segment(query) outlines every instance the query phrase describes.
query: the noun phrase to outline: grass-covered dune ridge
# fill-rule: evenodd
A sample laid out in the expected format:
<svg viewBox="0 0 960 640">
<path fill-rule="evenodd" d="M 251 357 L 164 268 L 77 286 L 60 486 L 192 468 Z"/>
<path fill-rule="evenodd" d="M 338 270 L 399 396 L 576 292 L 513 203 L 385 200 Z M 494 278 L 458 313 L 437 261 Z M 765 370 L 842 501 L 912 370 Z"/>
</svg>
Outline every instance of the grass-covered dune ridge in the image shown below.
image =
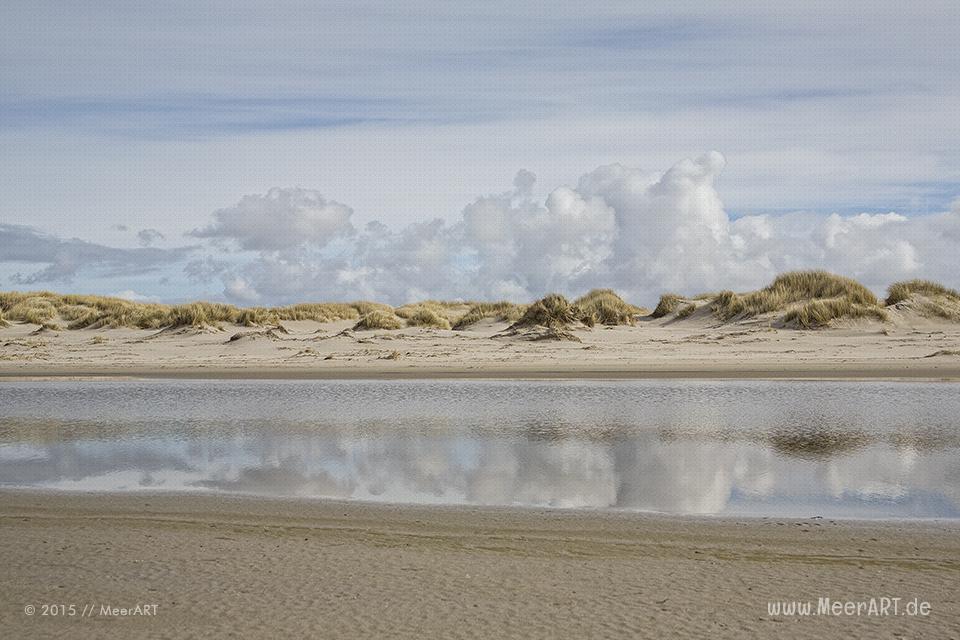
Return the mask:
<svg viewBox="0 0 960 640">
<path fill-rule="evenodd" d="M 634 325 L 642 318 L 670 322 L 709 318 L 723 323 L 743 321 L 757 316 L 776 315 L 772 320 L 785 326 L 820 327 L 842 319 L 887 320 L 891 309 L 960 322 L 960 292 L 934 282 L 915 280 L 892 283 L 883 302 L 858 281 L 823 271 L 801 271 L 782 274 L 761 290 L 739 293 L 728 291 L 687 297 L 674 293 L 664 293 L 653 312 L 627 302 L 612 289 L 595 289 L 572 301 L 555 292 L 529 304 L 427 300 L 395 307 L 371 301 L 307 303 L 273 307 L 260 306 L 244 308 L 224 303 L 200 301 L 182 304 L 143 303 L 107 296 L 64 294 L 49 292 L 0 292 L 0 327 L 15 323 L 30 323 L 53 329 L 93 329 L 123 327 L 158 330 L 173 327 L 209 327 L 224 323 L 247 326 L 265 326 L 287 321 L 309 320 L 317 322 L 353 321 L 355 329 L 396 329 L 414 326 L 442 330 L 466 330 L 483 321 L 509 323 L 514 328 L 539 326 L 553 328 Z"/>
<path fill-rule="evenodd" d="M 926 317 L 939 318 L 960 322 L 960 292 L 943 286 L 938 283 L 924 280 L 911 280 L 894 283 L 889 288 L 885 304 L 899 308 L 907 307 Z"/>
<path fill-rule="evenodd" d="M 663 294 L 651 317 L 656 318 L 669 317 L 680 319 L 693 315 L 698 302 L 708 304 L 713 316 L 721 322 L 734 322 L 768 314 L 777 314 L 776 321 L 783 325 L 810 328 L 827 326 L 838 320 L 868 319 L 882 321 L 889 320 L 888 307 L 908 301 L 921 315 L 938 317 L 960 321 L 960 294 L 937 283 L 919 280 L 900 282 L 890 285 L 887 300 L 881 301 L 867 287 L 853 279 L 823 271 L 816 270 L 783 273 L 767 286 L 753 292 L 737 293 L 729 290 L 714 294 L 701 294 L 688 299 L 674 293 Z"/>
<path fill-rule="evenodd" d="M 740 294 L 725 290 L 717 295 L 710 304 L 713 312 L 719 320 L 726 321 L 741 319 L 769 313 L 783 313 L 782 322 L 803 327 L 813 327 L 824 326 L 835 320 L 865 318 L 887 320 L 887 314 L 877 297 L 865 286 L 853 279 L 822 271 L 800 271 L 781 274 L 768 286 L 756 291 Z"/>
</svg>

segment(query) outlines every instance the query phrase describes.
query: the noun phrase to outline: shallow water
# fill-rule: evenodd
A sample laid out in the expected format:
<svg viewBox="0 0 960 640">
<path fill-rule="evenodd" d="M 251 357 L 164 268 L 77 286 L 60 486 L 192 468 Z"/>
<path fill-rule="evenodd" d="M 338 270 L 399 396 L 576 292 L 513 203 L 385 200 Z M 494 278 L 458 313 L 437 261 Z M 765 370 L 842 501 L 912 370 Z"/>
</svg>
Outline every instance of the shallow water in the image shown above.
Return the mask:
<svg viewBox="0 0 960 640">
<path fill-rule="evenodd" d="M 416 503 L 604 508 L 675 513 L 856 517 L 960 517 L 960 385 L 945 383 L 694 381 L 129 381 L 57 382 L 0 383 L 0 486 L 69 490 L 194 491 Z"/>
</svg>

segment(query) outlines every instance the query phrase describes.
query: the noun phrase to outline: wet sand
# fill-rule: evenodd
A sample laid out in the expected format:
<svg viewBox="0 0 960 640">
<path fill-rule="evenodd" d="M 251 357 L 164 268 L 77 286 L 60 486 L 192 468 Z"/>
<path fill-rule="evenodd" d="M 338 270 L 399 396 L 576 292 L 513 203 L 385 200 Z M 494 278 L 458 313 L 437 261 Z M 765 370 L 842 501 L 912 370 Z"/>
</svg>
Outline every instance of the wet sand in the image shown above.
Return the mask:
<svg viewBox="0 0 960 640">
<path fill-rule="evenodd" d="M 193 495 L 72 494 L 5 491 L 0 492 L 0 602 L 0 626 L 10 638 L 189 638 L 193 637 L 470 638 L 625 638 L 778 636 L 783 638 L 898 637 L 951 638 L 960 628 L 960 524 L 948 522 L 892 522 L 762 519 L 720 519 L 618 514 L 609 512 L 417 507 L 334 502 L 307 502 Z M 900 611 L 915 598 L 931 603 L 929 616 L 770 616 L 767 601 L 832 599 L 853 601 L 885 596 L 902 598 Z M 100 606 L 128 607 L 157 604 L 156 616 L 104 616 Z M 40 615 L 42 604 L 75 604 L 79 615 L 53 617 Z M 93 605 L 95 615 L 82 617 L 83 605 Z M 27 604 L 39 608 L 32 617 L 23 613 Z"/>
</svg>

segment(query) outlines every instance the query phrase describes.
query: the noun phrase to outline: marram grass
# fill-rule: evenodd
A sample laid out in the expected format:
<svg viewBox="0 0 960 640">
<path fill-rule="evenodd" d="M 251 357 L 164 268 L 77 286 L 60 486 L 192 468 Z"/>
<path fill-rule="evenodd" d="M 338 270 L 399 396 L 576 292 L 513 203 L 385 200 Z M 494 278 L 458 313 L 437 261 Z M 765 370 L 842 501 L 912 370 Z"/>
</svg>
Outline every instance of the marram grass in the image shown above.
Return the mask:
<svg viewBox="0 0 960 640">
<path fill-rule="evenodd" d="M 661 297 L 656 307 L 651 315 L 654 318 L 660 318 L 675 312 L 679 307 L 681 302 L 681 298 L 679 295 L 671 293 L 664 293 Z"/>
<path fill-rule="evenodd" d="M 960 292 L 931 281 L 923 280 L 911 280 L 893 283 L 888 288 L 888 294 L 885 302 L 888 306 L 893 305 L 906 300 L 915 294 L 919 294 L 929 298 L 945 298 L 954 301 L 960 302 Z"/>
<path fill-rule="evenodd" d="M 15 322 L 46 326 L 64 326 L 70 330 L 125 327 L 147 329 L 218 326 L 222 323 L 250 326 L 276 325 L 283 321 L 309 320 L 317 322 L 354 321 L 357 329 L 396 329 L 411 326 L 462 330 L 486 319 L 512 323 L 513 327 L 536 326 L 568 328 L 574 325 L 630 325 L 647 311 L 628 303 L 612 289 L 595 289 L 571 302 L 560 294 L 551 294 L 528 305 L 505 302 L 422 301 L 397 307 L 370 301 L 295 304 L 286 306 L 241 308 L 229 304 L 200 301 L 175 305 L 137 302 L 106 296 L 59 294 L 51 292 L 0 292 L 0 327 Z M 746 293 L 723 292 L 693 298 L 706 301 L 715 316 L 722 321 L 736 321 L 767 313 L 779 314 L 779 321 L 801 327 L 828 326 L 833 320 L 864 318 L 884 320 L 889 314 L 869 289 L 854 280 L 819 270 L 784 273 L 763 289 Z M 891 284 L 885 303 L 926 316 L 960 321 L 960 293 L 937 283 L 918 279 Z M 693 315 L 697 305 L 677 294 L 665 293 L 650 316 L 656 319 L 674 314 L 680 319 Z"/>
<path fill-rule="evenodd" d="M 367 314 L 363 315 L 353 328 L 355 330 L 391 330 L 400 329 L 403 325 L 403 321 L 391 311 L 385 311 L 381 309 L 372 309 Z"/>
<path fill-rule="evenodd" d="M 836 310 L 851 309 L 855 306 L 879 307 L 879 301 L 869 289 L 852 279 L 822 271 L 800 271 L 786 273 L 779 276 L 768 286 L 760 290 L 744 294 L 737 294 L 730 291 L 721 292 L 713 301 L 712 308 L 718 318 L 725 321 L 738 318 L 750 317 L 766 313 L 786 311 L 792 304 L 805 304 L 818 300 L 843 299 L 850 305 L 832 305 Z"/>
<path fill-rule="evenodd" d="M 454 323 L 453 328 L 460 331 L 485 319 L 491 318 L 499 322 L 515 322 L 522 316 L 526 309 L 526 305 L 520 305 L 509 302 L 504 301 L 489 303 L 474 303 L 465 314 Z"/>
<path fill-rule="evenodd" d="M 613 289 L 595 289 L 577 299 L 574 304 L 584 316 L 590 316 L 593 323 L 610 326 L 623 325 L 633 325 L 635 316 L 646 314 L 645 310 L 627 303 Z"/>
</svg>

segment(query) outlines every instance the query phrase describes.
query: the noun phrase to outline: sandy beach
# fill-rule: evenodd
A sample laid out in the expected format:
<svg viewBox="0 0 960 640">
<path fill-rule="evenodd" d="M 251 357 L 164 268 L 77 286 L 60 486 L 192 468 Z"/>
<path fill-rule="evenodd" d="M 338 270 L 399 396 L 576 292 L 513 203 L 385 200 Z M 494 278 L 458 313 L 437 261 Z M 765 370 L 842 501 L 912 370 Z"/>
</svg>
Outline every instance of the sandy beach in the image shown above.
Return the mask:
<svg viewBox="0 0 960 640">
<path fill-rule="evenodd" d="M 0 547 L 5 566 L 0 579 L 1 625 L 11 637 L 63 638 L 311 637 L 366 638 L 431 637 L 467 638 L 732 637 L 776 635 L 789 638 L 852 637 L 954 638 L 960 621 L 960 536 L 955 523 L 842 521 L 823 519 L 714 519 L 565 511 L 418 507 L 332 502 L 300 502 L 231 497 L 159 495 L 64 494 L 0 491 Z M 824 596 L 841 602 L 900 597 L 900 613 L 915 597 L 930 604 L 929 616 L 797 616 L 769 614 L 767 601 L 816 601 Z M 43 604 L 95 605 L 92 616 L 41 616 Z M 132 608 L 136 605 L 158 605 L 153 616 L 101 615 L 101 605 Z M 31 617 L 23 612 L 28 605 L 38 608 Z"/>
<path fill-rule="evenodd" d="M 767 319 L 721 324 L 706 318 L 677 322 L 669 318 L 639 321 L 635 326 L 580 328 L 572 332 L 577 341 L 536 341 L 505 335 L 507 323 L 486 322 L 468 330 L 459 331 L 411 327 L 395 330 L 353 331 L 353 322 L 284 321 L 280 329 L 223 325 L 220 329 L 187 327 L 164 331 L 123 328 L 52 331 L 23 323 L 0 328 L 0 377 L 63 376 L 72 377 L 95 376 L 298 378 L 556 377 L 561 378 L 605 377 L 806 378 L 960 379 L 960 324 L 912 317 L 885 323 L 859 322 L 822 330 L 773 328 Z"/>
</svg>

